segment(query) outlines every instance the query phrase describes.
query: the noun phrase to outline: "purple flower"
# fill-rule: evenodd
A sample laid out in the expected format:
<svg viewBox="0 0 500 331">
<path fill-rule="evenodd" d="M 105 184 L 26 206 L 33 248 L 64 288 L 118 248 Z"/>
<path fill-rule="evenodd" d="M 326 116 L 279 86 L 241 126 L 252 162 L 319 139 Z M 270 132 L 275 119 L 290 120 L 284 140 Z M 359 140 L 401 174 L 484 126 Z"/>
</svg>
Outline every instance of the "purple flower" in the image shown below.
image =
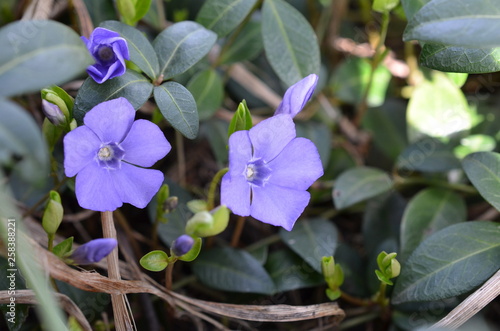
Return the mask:
<svg viewBox="0 0 500 331">
<path fill-rule="evenodd" d="M 92 240 L 87 243 L 82 245 L 75 250 L 69 257 L 74 264 L 81 265 L 97 263 L 98 262 L 111 253 L 113 249 L 117 246 L 117 241 L 113 238 L 102 238 L 98 239 Z"/>
<path fill-rule="evenodd" d="M 282 101 L 276 110 L 275 115 L 283 114 L 287 114 L 293 117 L 302 110 L 305 105 L 311 97 L 317 84 L 318 76 L 314 74 L 311 74 L 290 87 L 286 91 Z"/>
<path fill-rule="evenodd" d="M 195 241 L 191 236 L 185 234 L 180 236 L 172 243 L 172 251 L 175 255 L 176 256 L 181 256 L 185 254 L 190 251 L 193 246 Z"/>
<path fill-rule="evenodd" d="M 125 74 L 126 68 L 125 59 L 129 61 L 129 52 L 127 43 L 125 39 L 121 37 L 119 33 L 103 28 L 98 27 L 91 33 L 90 40 L 82 36 L 81 38 L 86 45 L 89 51 L 96 61 L 96 63 L 88 67 L 87 70 L 88 74 L 94 79 L 96 83 L 101 84 L 107 80 Z"/>
<path fill-rule="evenodd" d="M 65 123 L 66 119 L 63 113 L 59 107 L 57 105 L 47 101 L 44 99 L 42 99 L 42 110 L 45 115 L 50 122 L 54 125 L 56 126 L 61 125 Z"/>
<path fill-rule="evenodd" d="M 146 120 L 138 120 L 134 122 L 135 110 L 126 98 L 118 98 L 98 104 L 86 114 L 83 121 L 84 125 L 73 130 L 64 137 L 64 162 L 65 172 L 68 177 L 76 176 L 76 194 L 79 204 L 84 208 L 100 211 L 111 211 L 121 206 L 123 202 L 131 204 L 139 208 L 144 208 L 149 202 L 159 189 L 164 179 L 163 173 L 157 170 L 141 168 L 151 166 L 170 151 L 171 146 L 158 126 Z"/>
<path fill-rule="evenodd" d="M 233 213 L 242 216 L 251 216 L 263 222 L 282 227 L 289 231 L 293 228 L 294 224 L 309 202 L 310 194 L 305 190 L 324 173 L 316 146 L 309 140 L 304 138 L 296 138 L 295 126 L 291 116 L 281 113 L 263 121 L 248 131 L 244 130 L 233 133 L 229 140 L 229 171 L 223 177 L 221 187 L 221 203 L 231 209 Z"/>
</svg>

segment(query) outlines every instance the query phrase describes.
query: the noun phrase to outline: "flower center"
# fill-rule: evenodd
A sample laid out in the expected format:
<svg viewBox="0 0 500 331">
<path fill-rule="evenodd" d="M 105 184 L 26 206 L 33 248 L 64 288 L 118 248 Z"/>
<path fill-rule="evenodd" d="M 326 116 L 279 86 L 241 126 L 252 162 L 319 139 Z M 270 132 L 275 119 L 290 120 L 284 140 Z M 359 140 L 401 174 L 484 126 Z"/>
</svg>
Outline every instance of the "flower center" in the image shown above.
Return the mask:
<svg viewBox="0 0 500 331">
<path fill-rule="evenodd" d="M 264 161 L 259 159 L 260 160 L 255 160 L 248 163 L 244 173 L 247 180 L 249 183 L 259 186 L 263 186 L 268 180 L 272 172 L 270 168 Z"/>
<path fill-rule="evenodd" d="M 96 156 L 96 160 L 100 166 L 104 168 L 113 170 L 121 168 L 121 161 L 125 155 L 125 151 L 116 143 L 110 143 L 106 144 L 102 144 Z"/>
<path fill-rule="evenodd" d="M 97 52 L 97 54 L 100 60 L 104 62 L 106 62 L 110 61 L 114 59 L 115 55 L 111 47 L 106 45 L 102 45 L 104 46 L 100 46 Z"/>
</svg>

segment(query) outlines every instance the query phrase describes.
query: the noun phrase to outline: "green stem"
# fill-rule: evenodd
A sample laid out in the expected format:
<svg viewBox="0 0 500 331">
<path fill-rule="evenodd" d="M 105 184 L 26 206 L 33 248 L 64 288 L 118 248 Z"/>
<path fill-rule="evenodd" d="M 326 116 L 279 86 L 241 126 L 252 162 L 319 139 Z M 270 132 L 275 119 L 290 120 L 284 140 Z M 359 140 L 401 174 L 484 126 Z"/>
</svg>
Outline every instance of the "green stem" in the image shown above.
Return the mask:
<svg viewBox="0 0 500 331">
<path fill-rule="evenodd" d="M 216 173 L 211 182 L 209 188 L 207 200 L 207 208 L 209 211 L 213 209 L 215 205 L 215 193 L 217 186 L 221 180 L 223 176 L 227 173 L 229 169 L 227 168 L 223 168 Z"/>
<path fill-rule="evenodd" d="M 395 177 L 395 188 L 398 190 L 408 186 L 418 185 L 422 185 L 435 186 L 449 189 L 464 193 L 473 195 L 478 194 L 477 190 L 473 187 L 468 185 L 457 183 L 451 183 L 443 181 L 438 181 L 426 178 L 409 178 Z"/>
<path fill-rule="evenodd" d="M 55 236 L 55 234 L 48 234 L 48 249 L 51 253 L 53 250 L 53 244 Z"/>
</svg>

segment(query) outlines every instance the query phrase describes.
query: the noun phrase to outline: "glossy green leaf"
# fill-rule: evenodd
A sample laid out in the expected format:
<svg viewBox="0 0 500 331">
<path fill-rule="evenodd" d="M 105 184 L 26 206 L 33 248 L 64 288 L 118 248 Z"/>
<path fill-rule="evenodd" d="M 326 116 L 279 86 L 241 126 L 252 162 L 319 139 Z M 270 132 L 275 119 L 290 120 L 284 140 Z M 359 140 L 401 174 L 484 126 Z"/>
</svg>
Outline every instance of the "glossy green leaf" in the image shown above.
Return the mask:
<svg viewBox="0 0 500 331">
<path fill-rule="evenodd" d="M 425 135 L 433 137 L 445 137 L 471 128 L 472 124 L 472 119 L 467 101 L 463 93 L 444 73 L 438 72 L 432 72 L 429 77 L 417 86 L 413 92 L 408 105 L 407 111 L 408 137 L 411 142 L 417 141 Z"/>
<path fill-rule="evenodd" d="M 219 290 L 246 293 L 252 293 L 271 294 L 275 292 L 275 287 L 271 278 L 267 272 L 256 259 L 251 256 L 248 252 L 228 247 L 221 247 L 202 252 L 199 257 L 192 265 L 193 272 L 200 281 L 210 287 Z"/>
<path fill-rule="evenodd" d="M 183 86 L 178 83 L 170 81 L 154 88 L 154 94 L 155 100 L 161 112 L 166 119 L 172 126 L 186 137 L 193 140 L 198 135 L 199 122 L 198 114 L 195 100 L 189 91 Z"/>
<path fill-rule="evenodd" d="M 262 52 L 263 48 L 263 42 L 261 32 L 261 23 L 259 22 L 249 21 L 251 22 L 246 23 L 244 27 L 241 31 L 238 36 L 227 48 L 223 48 L 224 50 L 220 55 L 219 62 L 222 64 L 227 64 L 244 61 L 252 60 Z"/>
<path fill-rule="evenodd" d="M 331 144 L 332 136 L 331 131 L 329 127 L 323 123 L 311 121 L 301 122 L 296 123 L 296 127 L 297 137 L 302 137 L 306 138 L 310 140 L 314 143 L 318 150 L 324 168 L 328 163 L 330 157 L 331 149 Z"/>
<path fill-rule="evenodd" d="M 125 97 L 132 105 L 136 109 L 140 108 L 149 98 L 153 89 L 151 82 L 143 76 L 132 70 L 127 70 L 125 74 L 107 81 L 101 84 L 97 84 L 91 77 L 87 78 L 81 87 L 76 97 L 73 112 L 74 116 L 77 121 L 82 122 L 85 114 L 99 103 L 120 97 Z"/>
<path fill-rule="evenodd" d="M 94 61 L 84 44 L 76 33 L 66 25 L 53 21 L 40 20 L 36 21 L 22 20 L 7 25 L 0 29 L 0 43 L 2 47 L 0 54 L 0 96 L 9 96 L 38 91 L 48 85 L 64 83 L 76 77 L 85 71 Z"/>
<path fill-rule="evenodd" d="M 336 179 L 333 194 L 334 203 L 337 209 L 344 209 L 357 203 L 377 196 L 392 189 L 392 181 L 384 171 L 378 169 L 367 167 L 358 167 L 347 170 Z"/>
<path fill-rule="evenodd" d="M 500 37 L 497 32 L 500 28 L 500 2 L 497 0 L 475 0 L 473 6 L 469 0 L 434 0 L 422 7 L 409 22 L 404 34 L 404 40 L 417 40 L 425 42 L 430 42 L 448 44 L 458 46 L 483 48 L 500 46 Z"/>
<path fill-rule="evenodd" d="M 250 12 L 257 0 L 206 0 L 197 15 L 196 21 L 211 30 L 217 33 L 220 38 L 225 36 L 235 29 L 245 18 Z"/>
<path fill-rule="evenodd" d="M 204 28 L 203 26 L 195 22 L 189 21 L 184 21 L 172 25 L 160 33 L 153 42 L 153 46 L 158 56 L 160 67 L 160 73 L 164 75 L 165 80 L 180 74 L 186 71 L 194 65 L 208 53 L 217 39 L 217 35 L 213 32 Z"/>
<path fill-rule="evenodd" d="M 430 236 L 420 244 L 407 261 L 402 269 L 401 275 L 397 279 L 391 301 L 395 304 L 414 301 L 427 301 L 445 299 L 465 293 L 474 289 L 487 280 L 500 266 L 500 223 L 475 221 L 456 224 L 447 227 Z"/>
<path fill-rule="evenodd" d="M 439 188 L 428 188 L 418 193 L 409 203 L 405 211 L 401 225 L 400 254 L 401 260 L 405 260 L 426 237 L 450 225 L 466 221 L 467 213 L 465 202 L 461 197 L 452 191 Z"/>
<path fill-rule="evenodd" d="M 402 171 L 410 172 L 414 171 L 429 172 L 444 172 L 453 169 L 460 168 L 460 164 L 451 147 L 434 138 L 425 138 L 408 146 L 397 159 L 397 167 Z"/>
<path fill-rule="evenodd" d="M 314 73 L 318 74 L 320 65 L 320 55 L 317 37 L 309 23 L 294 7 L 282 0 L 265 0 L 262 10 L 262 35 L 267 58 L 272 67 L 279 77 L 286 85 L 290 86 L 310 74 Z"/>
<path fill-rule="evenodd" d="M 142 32 L 130 26 L 117 21 L 107 21 L 100 24 L 101 27 L 120 33 L 120 34 L 127 42 L 129 50 L 130 60 L 142 70 L 147 76 L 153 80 L 155 80 L 159 73 L 159 67 L 158 58 L 151 44 Z"/>
<path fill-rule="evenodd" d="M 438 70 L 448 72 L 477 73 L 486 73 L 500 71 L 500 48 L 468 48 L 443 44 L 427 43 L 423 46 L 420 56 L 420 64 L 427 67 Z"/>
<path fill-rule="evenodd" d="M 140 262 L 141 266 L 147 270 L 152 271 L 158 272 L 164 270 L 168 265 L 168 256 L 164 251 L 160 250 L 155 250 L 148 253 L 141 258 L 139 262 Z"/>
<path fill-rule="evenodd" d="M 304 264 L 302 259 L 294 253 L 287 249 L 280 250 L 270 254 L 266 263 L 265 267 L 274 282 L 276 288 L 276 292 L 283 292 L 303 288 L 316 286 L 322 284 L 324 281 L 323 276 L 306 264 Z"/>
<path fill-rule="evenodd" d="M 2 147 L 0 153 L 0 163 L 5 166 L 9 166 L 27 182 L 33 184 L 37 184 L 46 179 L 49 174 L 49 157 L 46 144 L 41 134 L 40 129 L 32 117 L 26 111 L 16 104 L 8 100 L 0 98 L 0 129 L 0 144 Z"/>
<path fill-rule="evenodd" d="M 145 16 L 149 10 L 152 0 L 136 0 L 135 5 L 135 11 L 134 24 L 135 24 Z"/>
<path fill-rule="evenodd" d="M 59 257 L 61 258 L 72 250 L 73 242 L 74 237 L 69 237 L 53 247 L 53 253 Z"/>
<path fill-rule="evenodd" d="M 409 21 L 423 6 L 431 0 L 401 0 L 401 3 L 406 15 L 407 20 Z"/>
<path fill-rule="evenodd" d="M 321 261 L 324 256 L 333 256 L 337 247 L 338 235 L 336 228 L 329 220 L 319 219 L 303 220 L 299 220 L 295 225 L 292 231 L 287 231 L 283 229 L 280 229 L 280 236 L 285 244 L 301 257 L 315 270 L 319 273 L 321 273 Z"/>
<path fill-rule="evenodd" d="M 186 86 L 193 96 L 198 110 L 200 120 L 206 120 L 213 116 L 213 115 L 222 104 L 224 95 L 224 88 L 222 80 L 217 72 L 214 69 L 210 68 L 199 73 L 192 78 Z"/>
<path fill-rule="evenodd" d="M 464 158 L 462 162 L 463 168 L 469 179 L 483 197 L 485 199 L 500 212 L 500 154 L 492 152 L 476 152 L 478 153 L 473 153 Z"/>
</svg>

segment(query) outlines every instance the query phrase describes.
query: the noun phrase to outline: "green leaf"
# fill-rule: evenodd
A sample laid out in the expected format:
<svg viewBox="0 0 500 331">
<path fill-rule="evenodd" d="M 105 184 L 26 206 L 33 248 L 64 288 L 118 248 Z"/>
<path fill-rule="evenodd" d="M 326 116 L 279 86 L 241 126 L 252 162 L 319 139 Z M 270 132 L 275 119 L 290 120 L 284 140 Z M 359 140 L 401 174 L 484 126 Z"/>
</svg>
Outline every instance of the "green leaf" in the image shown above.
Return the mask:
<svg viewBox="0 0 500 331">
<path fill-rule="evenodd" d="M 401 0 L 401 3 L 406 15 L 408 21 L 427 3 L 432 0 Z"/>
<path fill-rule="evenodd" d="M 184 21 L 172 25 L 160 33 L 153 42 L 153 46 L 158 56 L 160 67 L 160 73 L 164 75 L 165 80 L 185 72 L 205 56 L 210 50 L 217 40 L 217 35 L 213 32 L 204 28 L 203 26 L 195 22 L 189 21 Z"/>
<path fill-rule="evenodd" d="M 273 294 L 275 291 L 274 283 L 269 275 L 259 262 L 246 251 L 238 250 L 228 247 L 221 247 L 202 252 L 197 260 L 192 264 L 193 272 L 200 281 L 209 287 L 220 290 L 244 293 L 250 293 Z"/>
<path fill-rule="evenodd" d="M 338 235 L 336 228 L 329 220 L 319 219 L 303 220 L 296 223 L 292 231 L 287 231 L 283 229 L 280 229 L 280 236 L 285 244 L 302 258 L 315 270 L 319 273 L 322 273 L 321 264 L 322 258 L 325 256 L 333 256 L 336 248 L 337 247 Z"/>
<path fill-rule="evenodd" d="M 198 256 L 201 250 L 202 244 L 202 239 L 200 238 L 196 238 L 195 243 L 194 243 L 192 248 L 185 254 L 179 257 L 179 261 L 180 260 L 187 262 L 190 262 L 196 259 Z"/>
<path fill-rule="evenodd" d="M 272 67 L 279 77 L 286 85 L 290 86 L 297 82 L 308 75 L 314 73 L 318 74 L 320 65 L 320 55 L 317 37 L 309 23 L 294 7 L 282 0 L 265 0 L 262 10 L 262 36 L 267 58 Z"/>
<path fill-rule="evenodd" d="M 64 83 L 76 77 L 85 71 L 94 61 L 86 47 L 79 37 L 72 29 L 65 25 L 54 21 L 46 21 L 42 20 L 34 21 L 23 20 L 9 24 L 0 29 L 0 43 L 2 47 L 0 54 L 0 96 L 9 96 L 38 91 L 48 85 Z"/>
<path fill-rule="evenodd" d="M 61 258 L 72 250 L 73 242 L 74 237 L 69 237 L 53 247 L 53 253 L 57 256 Z"/>
<path fill-rule="evenodd" d="M 500 37 L 497 32 L 500 28 L 500 4 L 497 0 L 493 1 L 489 0 L 475 0 L 473 6 L 469 0 L 435 0 L 428 3 L 419 10 L 409 22 L 403 37 L 404 41 L 415 40 L 453 45 L 458 46 L 483 48 L 500 46 Z"/>
<path fill-rule="evenodd" d="M 316 286 L 322 284 L 324 281 L 322 276 L 306 264 L 304 264 L 302 259 L 288 249 L 281 249 L 270 254 L 266 263 L 265 267 L 274 282 L 276 288 L 276 292 L 283 292 L 298 289 Z"/>
<path fill-rule="evenodd" d="M 11 166 L 20 177 L 32 184 L 39 184 L 46 179 L 49 173 L 49 157 L 46 144 L 41 134 L 39 127 L 33 119 L 26 111 L 16 104 L 8 100 L 0 98 L 0 129 L 0 144 L 2 147 L 0 151 L 0 164 L 7 166 Z"/>
<path fill-rule="evenodd" d="M 494 137 L 488 135 L 480 134 L 474 134 L 476 135 L 471 135 L 462 139 L 459 146 L 455 147 L 454 151 L 455 155 L 459 158 L 463 158 L 469 154 L 476 152 L 486 152 L 493 151 L 496 146 L 496 142 Z"/>
<path fill-rule="evenodd" d="M 242 130 L 250 130 L 253 125 L 251 115 L 247 105 L 245 99 L 240 103 L 229 124 L 228 133 L 227 135 L 229 139 L 234 132 Z"/>
<path fill-rule="evenodd" d="M 476 152 L 478 153 L 473 153 L 464 158 L 462 162 L 463 168 L 469 179 L 479 192 L 483 198 L 487 200 L 490 204 L 500 211 L 500 154 L 491 152 Z"/>
<path fill-rule="evenodd" d="M 155 80 L 159 74 L 159 67 L 158 58 L 151 44 L 142 32 L 130 26 L 117 21 L 107 21 L 100 24 L 101 27 L 120 33 L 120 34 L 127 42 L 129 50 L 130 60 L 142 70 L 147 76 L 153 80 Z"/>
<path fill-rule="evenodd" d="M 414 301 L 430 301 L 448 298 L 468 292 L 480 285 L 500 268 L 500 223 L 475 221 L 456 224 L 447 227 L 430 236 L 420 244 L 407 261 L 402 269 L 401 275 L 397 279 L 396 285 L 393 292 L 392 301 L 395 304 Z"/>
<path fill-rule="evenodd" d="M 393 9 L 399 4 L 399 0 L 374 0 L 373 3 L 372 7 L 374 11 L 381 12 L 379 13 L 389 12 Z"/>
<path fill-rule="evenodd" d="M 261 32 L 261 23 L 259 22 L 250 21 L 246 24 L 232 44 L 226 49 L 223 48 L 223 52 L 220 54 L 219 63 L 223 64 L 227 64 L 249 60 L 252 60 L 262 52 L 263 46 L 263 42 Z"/>
<path fill-rule="evenodd" d="M 317 148 L 324 168 L 327 165 L 330 157 L 331 149 L 331 144 L 330 144 L 332 137 L 331 130 L 326 124 L 318 122 L 312 121 L 308 121 L 306 122 L 300 122 L 296 123 L 296 132 L 297 137 L 302 137 L 306 138 L 310 140 L 314 143 Z"/>
<path fill-rule="evenodd" d="M 168 256 L 164 251 L 160 250 L 155 250 L 148 253 L 141 258 L 139 262 L 140 262 L 141 266 L 147 270 L 152 271 L 158 272 L 164 270 L 168 265 Z"/>
<path fill-rule="evenodd" d="M 335 205 L 337 209 L 344 209 L 357 203 L 377 196 L 392 189 L 392 182 L 388 175 L 385 172 L 378 169 L 367 167 L 359 167 L 357 168 L 349 169 L 340 175 L 335 182 L 335 187 L 333 191 L 333 197 Z"/>
<path fill-rule="evenodd" d="M 92 20 L 94 26 L 99 26 L 100 23 L 109 20 L 113 20 L 117 19 L 117 13 L 115 9 L 112 1 L 94 0 L 83 0 Z"/>
<path fill-rule="evenodd" d="M 213 115 L 222 104 L 224 95 L 224 88 L 222 80 L 217 72 L 214 69 L 210 68 L 203 71 L 194 76 L 188 83 L 186 87 L 194 97 L 198 111 L 200 120 L 206 120 L 213 116 Z"/>
<path fill-rule="evenodd" d="M 222 119 L 213 118 L 208 120 L 201 123 L 200 132 L 200 137 L 207 139 L 218 163 L 222 166 L 227 165 L 228 157 L 228 152 L 227 147 L 228 143 L 228 139 L 227 135 L 228 131 L 228 123 Z"/>
<path fill-rule="evenodd" d="M 442 172 L 460 168 L 460 162 L 456 157 L 451 147 L 434 138 L 425 138 L 408 146 L 397 159 L 397 166 L 401 171 Z"/>
<path fill-rule="evenodd" d="M 420 64 L 429 68 L 447 72 L 474 73 L 487 73 L 500 71 L 500 48 L 468 48 L 443 44 L 427 43 L 423 47 L 420 56 Z"/>
<path fill-rule="evenodd" d="M 467 213 L 465 202 L 461 197 L 452 191 L 439 188 L 428 188 L 418 193 L 409 203 L 405 211 L 401 225 L 400 254 L 401 260 L 405 260 L 426 237 L 450 225 L 466 221 Z"/>
<path fill-rule="evenodd" d="M 101 84 L 97 84 L 91 77 L 87 78 L 81 87 L 76 97 L 73 111 L 75 119 L 81 123 L 85 114 L 95 106 L 103 102 L 120 97 L 125 97 L 132 105 L 136 109 L 140 108 L 149 98 L 153 89 L 153 85 L 142 75 L 132 70 L 128 69 L 123 76 L 116 77 Z"/>
<path fill-rule="evenodd" d="M 148 12 L 151 5 L 152 0 L 137 0 L 135 4 L 135 11 L 134 24 L 135 24 L 145 16 Z"/>
<path fill-rule="evenodd" d="M 220 38 L 225 36 L 235 29 L 245 18 L 250 12 L 257 0 L 207 0 L 203 5 L 197 15 L 196 21 L 211 30 L 217 33 Z"/>
<path fill-rule="evenodd" d="M 472 124 L 472 117 L 470 113 L 467 101 L 463 93 L 444 73 L 438 72 L 432 72 L 429 78 L 417 85 L 410 99 L 407 110 L 408 134 L 409 139 L 412 143 L 426 135 L 433 137 L 445 137 L 471 128 Z"/>
<path fill-rule="evenodd" d="M 121 18 L 125 23 L 129 25 L 133 25 L 135 24 L 134 20 L 136 13 L 135 5 L 134 0 L 116 0 L 116 5 L 119 12 L 121 16 Z"/>
<path fill-rule="evenodd" d="M 154 94 L 155 100 L 161 112 L 166 119 L 172 126 L 186 137 L 193 140 L 198 135 L 199 122 L 198 114 L 195 100 L 189 91 L 185 87 L 178 83 L 170 81 L 154 88 Z"/>
</svg>

